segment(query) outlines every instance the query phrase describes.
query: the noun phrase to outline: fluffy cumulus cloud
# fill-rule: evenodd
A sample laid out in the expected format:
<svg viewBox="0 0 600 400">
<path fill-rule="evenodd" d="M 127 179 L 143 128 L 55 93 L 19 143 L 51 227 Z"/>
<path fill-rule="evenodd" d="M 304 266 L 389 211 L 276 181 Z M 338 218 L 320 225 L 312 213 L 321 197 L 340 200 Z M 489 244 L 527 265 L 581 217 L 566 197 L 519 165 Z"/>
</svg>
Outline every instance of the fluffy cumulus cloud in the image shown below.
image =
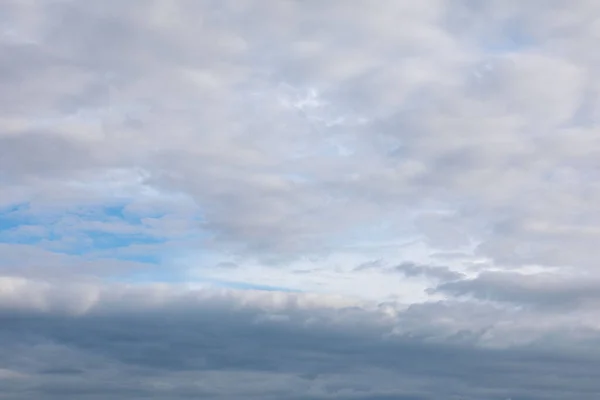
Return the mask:
<svg viewBox="0 0 600 400">
<path fill-rule="evenodd" d="M 600 190 L 596 183 L 600 178 L 600 60 L 595 49 L 600 37 L 600 3 L 594 1 L 438 0 L 325 1 L 173 0 L 5 0 L 0 3 L 0 335 L 0 398 L 5 399 L 280 399 L 528 400 L 595 399 L 600 395 L 600 323 L 596 314 L 600 303 Z"/>
</svg>

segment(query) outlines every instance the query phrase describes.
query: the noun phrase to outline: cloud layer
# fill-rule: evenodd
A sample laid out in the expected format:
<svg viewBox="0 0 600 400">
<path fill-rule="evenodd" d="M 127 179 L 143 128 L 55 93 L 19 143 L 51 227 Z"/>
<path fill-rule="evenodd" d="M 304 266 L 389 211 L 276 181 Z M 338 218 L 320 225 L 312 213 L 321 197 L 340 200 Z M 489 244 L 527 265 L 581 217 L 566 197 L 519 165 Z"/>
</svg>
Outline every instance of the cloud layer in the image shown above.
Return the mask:
<svg viewBox="0 0 600 400">
<path fill-rule="evenodd" d="M 595 370 L 600 366 L 597 358 L 574 348 L 549 352 L 546 346 L 522 342 L 523 333 L 528 333 L 539 339 L 552 330 L 556 337 L 542 340 L 564 343 L 586 340 L 560 331 L 558 326 L 530 326 L 530 331 L 521 332 L 515 343 L 499 344 L 512 333 L 490 322 L 493 318 L 506 318 L 496 307 L 468 306 L 471 321 L 459 321 L 451 315 L 465 305 L 433 304 L 403 311 L 391 307 L 353 303 L 341 298 L 307 295 L 161 285 L 135 287 L 83 285 L 67 287 L 6 278 L 0 283 L 3 290 L 2 304 L 12 304 L 1 311 L 3 349 L 0 358 L 5 368 L 0 373 L 4 397 L 14 399 L 80 397 L 88 400 L 114 394 L 126 398 L 232 398 L 353 399 L 522 398 L 559 399 L 567 397 L 592 398 L 597 391 Z M 501 346 L 495 349 L 484 344 L 491 339 Z"/>
<path fill-rule="evenodd" d="M 600 59 L 595 54 L 600 6 L 592 1 L 377 1 L 145 1 L 5 0 L 0 5 L 0 335 L 7 346 L 0 353 L 0 399 L 118 398 L 463 399 L 594 399 L 600 390 L 597 382 L 599 325 L 595 313 L 600 301 L 598 179 Z"/>
</svg>

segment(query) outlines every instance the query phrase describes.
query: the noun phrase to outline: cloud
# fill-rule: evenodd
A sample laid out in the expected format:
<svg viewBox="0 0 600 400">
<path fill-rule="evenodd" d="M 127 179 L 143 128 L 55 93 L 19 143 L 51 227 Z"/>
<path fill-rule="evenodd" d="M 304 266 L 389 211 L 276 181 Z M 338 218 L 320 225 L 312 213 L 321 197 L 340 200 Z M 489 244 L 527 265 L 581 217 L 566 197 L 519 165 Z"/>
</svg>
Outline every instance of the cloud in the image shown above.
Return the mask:
<svg viewBox="0 0 600 400">
<path fill-rule="evenodd" d="M 444 281 L 448 281 L 457 280 L 464 276 L 464 275 L 458 272 L 452 271 L 447 267 L 423 266 L 412 263 L 403 263 L 393 268 L 393 270 L 404 274 L 406 277 L 423 276 Z"/>
<path fill-rule="evenodd" d="M 82 397 L 169 398 L 299 398 L 511 399 L 594 398 L 597 355 L 598 212 L 598 136 L 599 61 L 596 55 L 598 5 L 592 1 L 420 1 L 233 1 L 6 1 L 0 4 L 0 280 L 1 335 L 10 350 L 0 351 L 0 381 L 10 399 Z"/>
<path fill-rule="evenodd" d="M 454 234 L 440 238 L 434 215 L 404 235 L 426 234 L 434 246 L 463 245 L 471 240 L 483 241 L 480 252 L 503 263 L 548 262 L 557 256 L 540 243 L 528 257 L 505 251 L 506 235 L 487 235 L 480 230 L 512 218 L 560 224 L 570 223 L 559 205 L 569 200 L 572 207 L 582 207 L 582 197 L 575 191 L 557 190 L 564 163 L 592 147 L 593 134 L 580 133 L 580 139 L 564 139 L 585 95 L 588 63 L 562 51 L 553 53 L 532 45 L 497 51 L 486 46 L 508 26 L 508 35 L 527 28 L 550 38 L 553 27 L 554 8 L 493 4 L 479 7 L 433 1 L 415 7 L 386 2 L 377 7 L 349 6 L 339 1 L 316 10 L 311 3 L 287 2 L 270 7 L 226 2 L 218 6 L 177 2 L 170 6 L 108 3 L 102 6 L 63 2 L 29 7 L 12 5 L 13 22 L 4 44 L 17 52 L 6 60 L 32 91 L 29 100 L 18 101 L 21 113 L 6 111 L 12 134 L 4 138 L 10 157 L 2 157 L 11 180 L 26 172 L 30 176 L 62 171 L 52 190 L 65 186 L 64 179 L 95 180 L 98 171 L 139 168 L 146 172 L 144 184 L 162 192 L 177 191 L 191 197 L 201 210 L 204 227 L 217 237 L 216 244 L 265 259 L 329 252 L 345 231 L 393 220 L 395 230 L 432 202 L 455 213 Z M 547 198 L 547 212 L 528 208 L 539 197 Z M 585 164 L 565 172 L 581 177 Z M 581 261 L 566 253 L 560 263 Z M 330 23 L 334 15 L 347 21 L 341 25 Z M 525 233 L 515 241 L 537 241 Z M 14 92 L 6 90 L 4 96 L 14 102 Z M 480 16 L 490 21 L 486 26 L 477 22 Z M 197 24 L 191 15 L 203 15 Z M 44 105 L 27 104 L 45 99 Z M 251 16 L 266 22 L 258 25 Z M 46 62 L 31 62 L 33 56 Z M 482 43 L 469 42 L 479 36 Z"/>
<path fill-rule="evenodd" d="M 564 307 L 571 308 L 587 301 L 597 301 L 598 285 L 597 278 L 591 278 L 587 276 L 572 277 L 546 273 L 531 275 L 515 273 L 485 272 L 472 279 L 458 280 L 441 284 L 434 290 L 459 295 L 471 295 L 479 299 L 487 299 L 497 301 L 513 303 L 519 305 L 535 305 L 543 307 Z"/>
<path fill-rule="evenodd" d="M 107 258 L 66 254 L 42 249 L 38 246 L 25 244 L 0 244 L 0 249 L 2 256 L 0 263 L 0 269 L 2 276 L 24 276 L 51 279 L 62 278 L 67 279 L 86 278 L 102 276 L 106 277 L 118 273 L 122 273 L 126 271 L 135 271 L 146 268 L 147 264 L 126 259 L 120 260 L 113 258 Z"/>
<path fill-rule="evenodd" d="M 2 280 L 3 293 L 12 286 L 12 300 L 24 299 L 23 294 L 37 292 L 38 301 L 26 303 L 17 315 L 14 306 L 2 310 L 0 334 L 7 345 L 0 354 L 3 363 L 11 372 L 3 375 L 8 385 L 5 393 L 16 398 L 25 394 L 45 398 L 76 394 L 86 399 L 112 394 L 132 398 L 168 396 L 185 399 L 189 396 L 301 398 L 434 398 L 460 395 L 467 398 L 506 396 L 557 399 L 567 395 L 590 396 L 597 388 L 591 379 L 596 362 L 580 356 L 562 354 L 549 360 L 539 349 L 525 347 L 499 352 L 475 344 L 476 335 L 460 344 L 447 340 L 428 344 L 427 336 L 392 335 L 394 328 L 418 322 L 402 312 L 393 318 L 366 303 L 360 304 L 316 295 L 254 292 L 204 288 L 188 289 L 180 286 L 158 285 L 140 287 L 104 286 L 60 287 L 28 281 Z M 71 304 L 88 304 L 87 309 L 73 310 Z M 5 306 L 10 300 L 5 294 L 0 301 Z M 439 319 L 446 313 L 440 309 L 436 313 Z"/>
</svg>

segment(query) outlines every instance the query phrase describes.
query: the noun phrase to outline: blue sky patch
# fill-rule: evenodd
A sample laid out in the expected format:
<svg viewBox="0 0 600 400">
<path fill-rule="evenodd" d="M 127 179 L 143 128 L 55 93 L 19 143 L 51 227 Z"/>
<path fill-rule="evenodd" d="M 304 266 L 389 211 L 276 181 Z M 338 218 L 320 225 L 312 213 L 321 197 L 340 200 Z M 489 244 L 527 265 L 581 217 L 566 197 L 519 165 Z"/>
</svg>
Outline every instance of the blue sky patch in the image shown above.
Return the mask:
<svg viewBox="0 0 600 400">
<path fill-rule="evenodd" d="M 156 218 L 160 214 L 144 215 L 136 215 L 126 212 L 127 204 L 114 204 L 106 206 L 80 207 L 74 209 L 37 212 L 27 203 L 21 203 L 0 209 L 0 243 L 37 245 L 49 251 L 73 255 L 83 255 L 101 252 L 110 258 L 156 264 L 160 259 L 155 250 L 147 254 L 132 252 L 125 253 L 116 251 L 135 245 L 158 245 L 166 243 L 168 239 L 149 229 L 143 223 L 143 218 Z M 109 250 L 115 250 L 113 255 Z"/>
</svg>

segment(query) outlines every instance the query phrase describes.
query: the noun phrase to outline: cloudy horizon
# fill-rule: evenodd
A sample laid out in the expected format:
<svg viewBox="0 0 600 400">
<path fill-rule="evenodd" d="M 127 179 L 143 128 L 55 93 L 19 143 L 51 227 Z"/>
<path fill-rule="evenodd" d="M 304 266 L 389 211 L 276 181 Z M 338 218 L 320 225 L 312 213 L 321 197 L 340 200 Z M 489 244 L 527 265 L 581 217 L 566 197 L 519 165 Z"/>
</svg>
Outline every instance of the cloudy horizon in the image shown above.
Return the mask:
<svg viewBox="0 0 600 400">
<path fill-rule="evenodd" d="M 197 0 L 0 0 L 0 365 L 0 399 L 203 399 L 522 400 L 597 399 L 600 394 L 600 269 L 600 186 L 600 60 L 594 51 L 600 36 L 600 3 L 592 1 L 440 0 Z"/>
</svg>

